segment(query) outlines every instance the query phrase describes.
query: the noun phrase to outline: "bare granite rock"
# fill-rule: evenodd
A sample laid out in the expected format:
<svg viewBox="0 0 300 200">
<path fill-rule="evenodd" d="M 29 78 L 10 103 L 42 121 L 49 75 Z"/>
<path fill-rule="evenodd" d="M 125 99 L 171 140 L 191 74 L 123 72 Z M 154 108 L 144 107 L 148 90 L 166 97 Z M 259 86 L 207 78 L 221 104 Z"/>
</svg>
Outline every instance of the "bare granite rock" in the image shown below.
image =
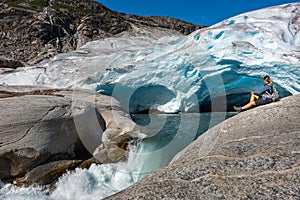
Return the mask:
<svg viewBox="0 0 300 200">
<path fill-rule="evenodd" d="M 300 94 L 282 99 L 278 102 L 255 108 L 237 115 L 210 129 L 175 157 L 169 166 L 151 174 L 129 188 L 107 199 L 226 199 L 300 199 L 300 107 L 299 103 L 300 99 Z"/>
<path fill-rule="evenodd" d="M 188 34 L 198 29 L 204 27 L 179 20 L 166 17 L 141 17 L 133 15 L 127 15 L 113 11 L 107 8 L 100 3 L 92 0 L 33 0 L 0 0 L 0 58 L 0 68 L 15 68 L 35 64 L 45 59 L 60 53 L 73 51 L 90 41 L 111 37 L 128 31 L 132 34 L 144 35 L 143 33 L 135 32 L 136 28 L 140 29 L 149 28 L 155 30 L 157 28 L 165 30 L 166 34 L 174 33 L 181 34 Z"/>
<path fill-rule="evenodd" d="M 0 86 L 0 159 L 0 179 L 9 181 L 16 180 L 16 183 L 26 185 L 36 183 L 48 183 L 52 181 L 47 174 L 51 173 L 55 177 L 55 173 L 60 174 L 65 170 L 74 168 L 79 165 L 86 166 L 92 162 L 101 163 L 107 163 L 116 162 L 126 157 L 126 143 L 145 136 L 136 124 L 132 121 L 127 113 L 123 112 L 119 104 L 114 98 L 96 93 L 87 90 L 51 89 L 42 87 L 30 86 Z M 96 149 L 101 152 L 101 157 L 98 153 L 93 159 L 93 154 Z M 54 164 L 52 162 L 63 161 L 65 161 Z M 43 170 L 46 174 L 41 173 Z"/>
<path fill-rule="evenodd" d="M 25 176 L 21 178 L 17 178 L 14 182 L 15 185 L 22 186 L 36 185 L 35 186 L 41 185 L 45 185 L 53 183 L 55 181 L 68 170 L 72 170 L 76 168 L 82 161 L 78 160 L 59 160 L 40 165 L 38 166 L 28 172 L 27 172 Z"/>
</svg>

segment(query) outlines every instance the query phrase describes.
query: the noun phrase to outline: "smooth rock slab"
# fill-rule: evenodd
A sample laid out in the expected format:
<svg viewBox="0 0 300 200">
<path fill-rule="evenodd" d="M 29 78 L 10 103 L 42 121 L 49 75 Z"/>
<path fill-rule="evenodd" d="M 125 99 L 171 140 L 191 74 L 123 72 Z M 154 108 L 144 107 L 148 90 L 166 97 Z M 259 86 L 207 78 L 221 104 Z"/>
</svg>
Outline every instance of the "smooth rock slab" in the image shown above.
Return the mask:
<svg viewBox="0 0 300 200">
<path fill-rule="evenodd" d="M 151 174 L 129 188 L 107 199 L 300 199 L 300 107 L 299 103 L 300 99 L 300 94 L 282 99 L 278 102 L 255 108 L 237 115 L 210 129 L 175 157 L 169 166 Z"/>
<path fill-rule="evenodd" d="M 18 179 L 21 184 L 33 184 L 38 178 L 36 174 L 40 177 L 48 177 L 35 171 L 30 171 L 42 165 L 45 166 L 46 171 L 55 171 L 52 167 L 56 165 L 50 163 L 68 159 L 68 162 L 75 162 L 77 166 L 87 159 L 91 162 L 103 163 L 116 162 L 126 156 L 126 149 L 123 143 L 146 136 L 131 119 L 129 115 L 122 110 L 119 104 L 114 98 L 107 96 L 98 94 L 87 90 L 51 89 L 42 87 L 28 86 L 0 86 L 0 180 L 13 180 Z M 101 151 L 101 157 L 97 156 L 92 159 L 95 149 Z M 64 165 L 66 169 L 71 169 L 76 166 L 72 165 Z M 48 180 L 39 179 L 39 183 L 48 183 Z"/>
<path fill-rule="evenodd" d="M 68 170 L 73 170 L 83 161 L 77 160 L 60 160 L 41 165 L 40 165 L 28 172 L 25 176 L 21 178 L 17 178 L 13 183 L 19 186 L 40 185 L 44 185 L 49 184 L 55 181 L 56 180 Z"/>
</svg>

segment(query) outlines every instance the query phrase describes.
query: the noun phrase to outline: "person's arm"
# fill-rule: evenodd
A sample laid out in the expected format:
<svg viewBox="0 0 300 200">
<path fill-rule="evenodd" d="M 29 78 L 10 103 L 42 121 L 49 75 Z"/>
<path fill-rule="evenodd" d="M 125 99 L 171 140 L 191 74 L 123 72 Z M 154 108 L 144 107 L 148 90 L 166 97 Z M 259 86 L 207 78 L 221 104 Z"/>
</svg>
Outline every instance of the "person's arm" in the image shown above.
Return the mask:
<svg viewBox="0 0 300 200">
<path fill-rule="evenodd" d="M 264 87 L 259 91 L 253 93 L 257 95 L 262 95 L 263 94 L 267 91 L 269 91 L 267 90 L 271 91 L 271 86 L 269 85 L 264 85 Z"/>
</svg>

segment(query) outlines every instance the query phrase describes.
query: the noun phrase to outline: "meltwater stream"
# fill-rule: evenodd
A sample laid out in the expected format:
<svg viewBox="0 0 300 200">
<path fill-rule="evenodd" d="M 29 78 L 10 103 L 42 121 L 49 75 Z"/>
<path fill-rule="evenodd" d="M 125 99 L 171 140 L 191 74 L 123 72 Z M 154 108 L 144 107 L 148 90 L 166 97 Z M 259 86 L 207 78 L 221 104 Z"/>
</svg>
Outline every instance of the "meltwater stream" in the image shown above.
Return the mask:
<svg viewBox="0 0 300 200">
<path fill-rule="evenodd" d="M 225 119 L 234 115 L 234 113 L 203 113 L 199 114 L 167 114 L 152 115 L 140 114 L 132 116 L 136 123 L 153 131 L 153 136 L 144 140 L 139 142 L 137 146 L 132 146 L 128 158 L 128 162 L 123 162 L 115 164 L 96 165 L 94 164 L 88 169 L 77 169 L 74 171 L 68 172 L 62 176 L 56 184 L 56 188 L 53 192 L 46 188 L 40 187 L 33 187 L 23 188 L 17 187 L 11 184 L 5 184 L 0 181 L 0 200 L 76 200 L 101 199 L 116 193 L 128 187 L 146 175 L 164 166 L 168 165 L 174 156 L 209 128 L 221 122 Z"/>
<path fill-rule="evenodd" d="M 268 74 L 281 89 L 281 94 L 296 94 L 300 92 L 300 84 L 299 80 L 300 70 L 300 3 L 291 3 L 239 15 L 221 22 L 210 27 L 198 30 L 187 36 L 168 35 L 159 39 L 151 36 L 135 37 L 117 37 L 91 42 L 76 51 L 66 54 L 60 54 L 35 66 L 22 68 L 10 73 L 0 74 L 0 83 L 11 85 L 39 85 L 53 87 L 85 88 L 105 93 L 112 93 L 121 103 L 125 98 L 127 106 L 131 95 L 122 95 L 137 90 L 137 95 L 132 97 L 135 101 L 133 108 L 140 107 L 132 112 L 138 112 L 149 109 L 154 105 L 159 104 L 158 110 L 167 113 L 187 112 L 198 111 L 199 106 L 210 97 L 234 96 L 251 91 L 264 75 Z M 79 169 L 65 174 L 58 182 L 54 191 L 43 188 L 21 188 L 0 182 L 0 200 L 7 199 L 19 200 L 17 199 L 67 200 L 100 199 L 113 194 L 127 187 L 149 173 L 168 164 L 176 153 L 180 151 L 210 127 L 224 120 L 229 115 L 225 113 L 206 113 L 202 114 L 156 115 L 133 115 L 134 120 L 153 131 L 153 137 L 143 140 L 136 146 L 131 148 L 128 158 L 128 162 L 106 165 L 93 165 L 88 169 Z M 199 147 L 202 153 L 209 152 L 215 142 L 204 139 L 203 147 Z M 157 98 L 146 94 L 160 92 Z"/>
</svg>

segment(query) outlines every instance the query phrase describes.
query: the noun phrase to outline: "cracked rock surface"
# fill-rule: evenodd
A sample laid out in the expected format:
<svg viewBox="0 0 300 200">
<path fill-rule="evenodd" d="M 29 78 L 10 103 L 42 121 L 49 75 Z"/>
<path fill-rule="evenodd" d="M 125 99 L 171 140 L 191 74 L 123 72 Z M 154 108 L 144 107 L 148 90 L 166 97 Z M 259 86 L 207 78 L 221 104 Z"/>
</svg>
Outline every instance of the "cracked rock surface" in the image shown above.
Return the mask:
<svg viewBox="0 0 300 200">
<path fill-rule="evenodd" d="M 51 89 L 42 87 L 30 86 L 0 86 L 0 180 L 5 181 L 14 181 L 19 185 L 44 184 L 49 184 L 57 178 L 68 169 L 73 169 L 83 164 L 90 163 L 109 163 L 118 161 L 126 156 L 126 143 L 142 136 L 145 136 L 131 119 L 127 113 L 123 112 L 119 104 L 114 98 L 107 96 L 98 94 L 87 90 Z"/>
<path fill-rule="evenodd" d="M 299 103 L 300 99 L 300 94 L 282 99 L 278 102 L 255 108 L 237 115 L 210 129 L 175 157 L 169 166 L 151 174 L 129 188 L 107 199 L 300 199 L 300 107 Z"/>
</svg>

